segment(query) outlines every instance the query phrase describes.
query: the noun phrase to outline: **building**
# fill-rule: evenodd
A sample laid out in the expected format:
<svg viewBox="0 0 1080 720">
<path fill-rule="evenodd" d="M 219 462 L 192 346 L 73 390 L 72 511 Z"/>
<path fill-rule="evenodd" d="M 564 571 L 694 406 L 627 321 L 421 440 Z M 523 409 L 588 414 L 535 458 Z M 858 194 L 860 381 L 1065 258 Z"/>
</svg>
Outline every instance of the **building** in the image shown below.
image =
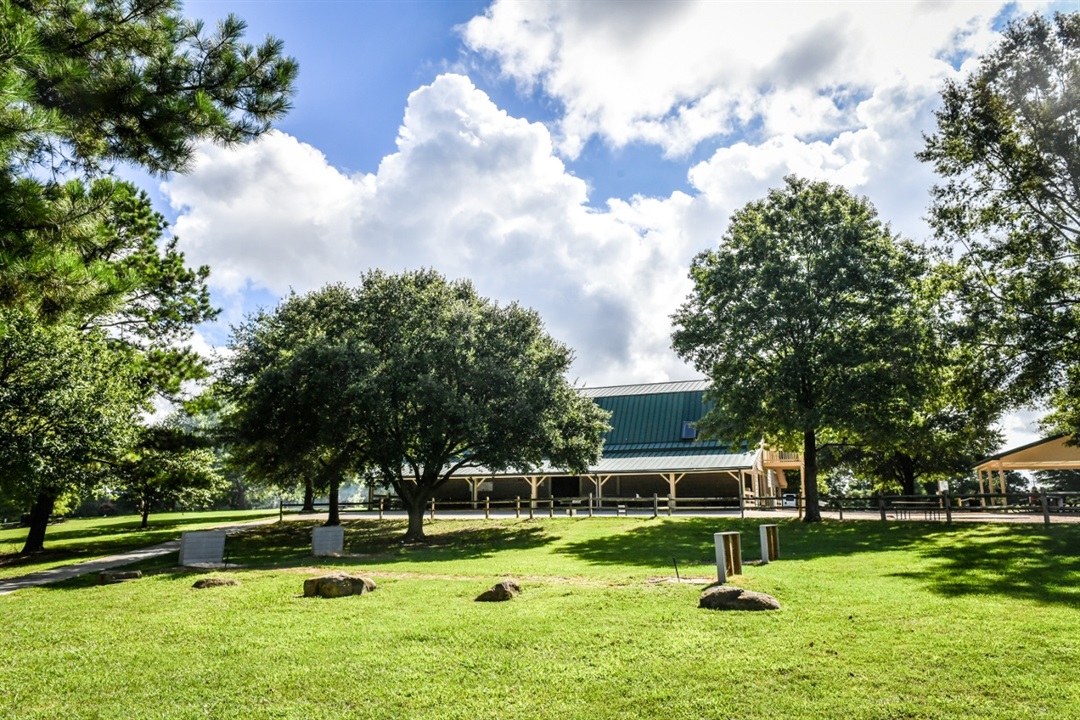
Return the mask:
<svg viewBox="0 0 1080 720">
<path fill-rule="evenodd" d="M 569 475 L 557 468 L 545 467 L 524 475 L 519 472 L 492 473 L 484 470 L 462 470 L 436 493 L 437 498 L 455 501 L 502 500 L 516 498 L 556 499 L 607 498 L 659 497 L 688 498 L 729 502 L 740 496 L 775 497 L 789 489 L 798 490 L 803 466 L 801 454 L 776 452 L 769 449 L 698 439 L 695 425 L 709 410 L 705 397 L 707 380 L 587 388 L 580 391 L 612 414 L 601 460 L 582 475 Z"/>
</svg>

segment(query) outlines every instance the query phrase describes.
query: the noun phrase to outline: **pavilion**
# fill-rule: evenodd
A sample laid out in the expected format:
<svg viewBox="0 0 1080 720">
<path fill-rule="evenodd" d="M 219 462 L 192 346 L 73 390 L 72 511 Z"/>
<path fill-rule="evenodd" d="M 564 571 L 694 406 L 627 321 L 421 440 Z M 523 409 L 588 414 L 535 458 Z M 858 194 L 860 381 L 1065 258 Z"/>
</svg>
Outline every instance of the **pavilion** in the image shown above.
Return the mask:
<svg viewBox="0 0 1080 720">
<path fill-rule="evenodd" d="M 991 493 L 993 492 L 994 476 L 996 471 L 1001 494 L 1006 493 L 1005 472 L 1009 470 L 1019 471 L 1064 470 L 1080 470 L 1080 446 L 1070 444 L 1072 436 L 1064 433 L 984 458 L 974 468 L 978 479 L 980 495 L 984 493 L 984 473 Z"/>
<path fill-rule="evenodd" d="M 580 476 L 547 465 L 530 472 L 493 472 L 480 468 L 461 471 L 435 494 L 442 499 L 455 500 L 510 499 L 516 497 L 536 499 L 580 498 L 592 494 L 595 498 L 657 495 L 666 498 L 738 498 L 740 494 L 761 497 L 776 497 L 789 487 L 789 480 L 800 484 L 804 470 L 801 453 L 779 452 L 763 446 L 753 447 L 697 438 L 696 424 L 710 409 L 705 398 L 707 380 L 586 388 L 579 391 L 612 413 L 601 459 Z M 798 472 L 798 479 L 788 477 Z"/>
</svg>

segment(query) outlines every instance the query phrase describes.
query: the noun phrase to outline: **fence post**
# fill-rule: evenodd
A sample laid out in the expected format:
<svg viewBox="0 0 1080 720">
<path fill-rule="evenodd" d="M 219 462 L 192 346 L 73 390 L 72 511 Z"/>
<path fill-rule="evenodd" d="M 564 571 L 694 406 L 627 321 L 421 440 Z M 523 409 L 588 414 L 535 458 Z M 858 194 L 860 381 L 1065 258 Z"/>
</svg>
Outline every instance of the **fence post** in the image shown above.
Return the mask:
<svg viewBox="0 0 1080 720">
<path fill-rule="evenodd" d="M 533 521 L 534 517 L 535 501 L 530 500 L 529 507 L 529 519 Z"/>
<path fill-rule="evenodd" d="M 1043 514 L 1044 524 L 1048 526 L 1050 525 L 1050 519 L 1048 501 L 1045 488 L 1040 488 L 1039 491 L 1040 506 Z"/>
<path fill-rule="evenodd" d="M 516 501 L 515 510 L 517 519 L 520 519 L 521 515 L 521 501 L 520 496 L 516 496 Z"/>
<path fill-rule="evenodd" d="M 435 500 L 433 497 L 430 502 L 430 517 L 433 521 L 435 518 Z"/>
<path fill-rule="evenodd" d="M 490 497 L 485 497 L 485 508 L 484 506 L 485 514 L 485 519 L 490 519 Z"/>
<path fill-rule="evenodd" d="M 283 501 L 281 497 L 279 495 L 279 522 L 283 522 Z"/>
<path fill-rule="evenodd" d="M 884 494 L 880 494 L 878 497 L 880 516 L 881 521 L 886 521 L 886 511 Z"/>
<path fill-rule="evenodd" d="M 667 513 L 668 517 L 672 517 L 675 502 L 675 498 L 669 494 L 667 498 Z"/>
<path fill-rule="evenodd" d="M 952 523 L 952 516 L 951 499 L 947 490 L 941 493 L 942 500 L 946 516 L 947 523 Z"/>
<path fill-rule="evenodd" d="M 653 516 L 654 518 L 658 517 L 658 496 L 655 492 L 653 495 Z"/>
<path fill-rule="evenodd" d="M 590 492 L 588 499 L 588 515 L 591 519 L 593 516 L 593 493 Z"/>
<path fill-rule="evenodd" d="M 838 517 L 839 521 L 843 521 L 843 497 L 842 493 L 838 493 L 837 497 Z"/>
<path fill-rule="evenodd" d="M 379 520 L 384 520 L 384 500 L 380 498 L 379 503 Z"/>
<path fill-rule="evenodd" d="M 740 508 L 740 518 L 745 518 L 745 491 L 742 486 L 742 482 L 740 479 L 739 510 Z"/>
<path fill-rule="evenodd" d="M 549 518 L 553 518 L 554 517 L 553 510 L 554 505 L 554 501 L 553 499 L 549 499 Z"/>
</svg>

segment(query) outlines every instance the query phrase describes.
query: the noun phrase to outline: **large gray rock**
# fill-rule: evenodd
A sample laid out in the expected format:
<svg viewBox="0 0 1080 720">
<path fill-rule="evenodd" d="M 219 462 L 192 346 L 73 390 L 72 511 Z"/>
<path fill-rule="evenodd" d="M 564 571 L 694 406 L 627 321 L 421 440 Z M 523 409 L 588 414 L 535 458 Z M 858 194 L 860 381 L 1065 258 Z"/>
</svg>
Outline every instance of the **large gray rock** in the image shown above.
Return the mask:
<svg viewBox="0 0 1080 720">
<path fill-rule="evenodd" d="M 516 581 L 508 579 L 500 582 L 495 585 L 490 589 L 482 593 L 475 600 L 479 602 L 500 602 L 509 600 L 515 597 L 520 593 L 521 589 Z"/>
<path fill-rule="evenodd" d="M 702 593 L 698 607 L 717 610 L 738 610 L 749 611 L 780 610 L 780 605 L 775 598 L 766 594 L 742 589 L 738 587 L 726 585 L 710 587 Z"/>
<path fill-rule="evenodd" d="M 373 579 L 349 575 L 342 573 L 336 573 L 304 581 L 304 597 L 311 597 L 317 596 L 327 598 L 343 597 L 353 595 L 359 595 L 376 590 L 376 586 Z"/>
<path fill-rule="evenodd" d="M 196 589 L 202 589 L 225 586 L 240 586 L 240 581 L 231 578 L 211 577 L 197 580 L 192 587 Z"/>
</svg>

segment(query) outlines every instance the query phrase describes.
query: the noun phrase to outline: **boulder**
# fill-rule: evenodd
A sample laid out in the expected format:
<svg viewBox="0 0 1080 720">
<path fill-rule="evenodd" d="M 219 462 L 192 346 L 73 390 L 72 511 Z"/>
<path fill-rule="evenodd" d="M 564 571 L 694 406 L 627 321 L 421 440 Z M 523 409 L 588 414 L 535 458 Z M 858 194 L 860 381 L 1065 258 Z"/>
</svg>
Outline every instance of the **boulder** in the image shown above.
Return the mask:
<svg viewBox="0 0 1080 720">
<path fill-rule="evenodd" d="M 138 570 L 132 571 L 102 571 L 99 576 L 99 584 L 113 584 L 136 579 L 142 578 L 142 572 Z"/>
<path fill-rule="evenodd" d="M 231 578 L 211 577 L 197 580 L 192 587 L 196 589 L 201 589 L 225 586 L 239 586 L 240 582 Z"/>
<path fill-rule="evenodd" d="M 748 611 L 777 610 L 781 607 L 775 598 L 766 594 L 742 589 L 738 587 L 726 585 L 710 587 L 702 593 L 698 607 L 717 610 L 741 610 Z"/>
<path fill-rule="evenodd" d="M 520 594 L 521 589 L 516 581 L 508 579 L 500 582 L 495 585 L 490 589 L 482 593 L 475 600 L 479 602 L 500 602 L 509 600 Z"/>
<path fill-rule="evenodd" d="M 373 579 L 349 575 L 342 573 L 337 573 L 315 578 L 311 578 L 304 581 L 304 597 L 316 597 L 332 598 L 363 594 L 375 590 L 376 586 Z"/>
</svg>

